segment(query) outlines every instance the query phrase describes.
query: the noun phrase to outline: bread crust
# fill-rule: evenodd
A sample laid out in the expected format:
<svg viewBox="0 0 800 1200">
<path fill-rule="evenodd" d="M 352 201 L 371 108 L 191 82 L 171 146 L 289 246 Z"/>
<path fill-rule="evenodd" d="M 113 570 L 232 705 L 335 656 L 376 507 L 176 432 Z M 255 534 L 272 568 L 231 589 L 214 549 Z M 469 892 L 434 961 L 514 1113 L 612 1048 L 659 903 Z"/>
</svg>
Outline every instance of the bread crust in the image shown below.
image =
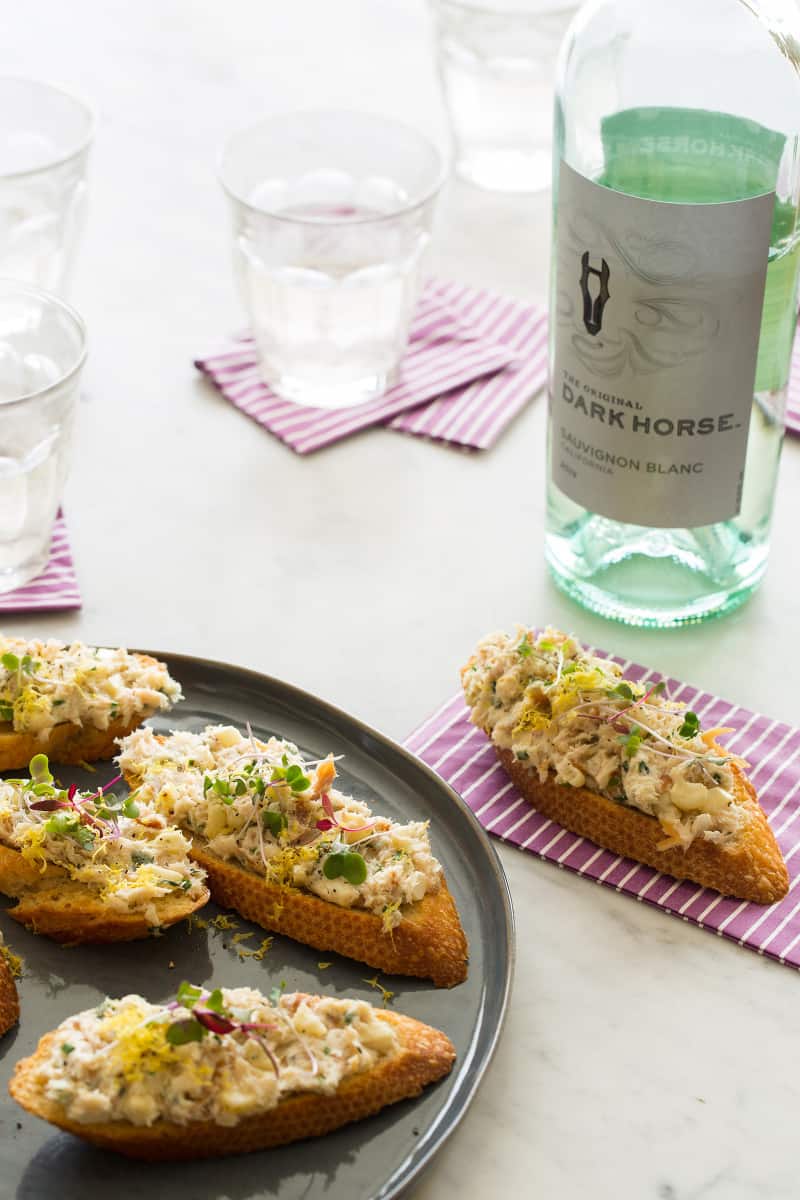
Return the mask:
<svg viewBox="0 0 800 1200">
<path fill-rule="evenodd" d="M 105 943 L 145 938 L 152 932 L 152 925 L 142 912 L 117 912 L 104 903 L 94 891 L 71 880 L 64 868 L 49 863 L 43 873 L 19 852 L 0 843 L 0 892 L 19 899 L 17 905 L 7 910 L 8 915 L 25 926 L 58 942 L 79 943 Z M 182 892 L 154 901 L 159 928 L 165 928 L 185 918 L 208 902 L 209 892 L 205 887 L 200 897 L 192 899 Z"/>
<path fill-rule="evenodd" d="M 83 1125 L 66 1119 L 60 1106 L 43 1097 L 35 1078 L 56 1038 L 55 1032 L 43 1036 L 34 1055 L 19 1062 L 8 1085 L 11 1096 L 28 1112 L 95 1145 L 130 1157 L 152 1161 L 197 1159 L 256 1151 L 323 1134 L 371 1115 L 390 1104 L 419 1095 L 424 1087 L 448 1074 L 456 1053 L 445 1034 L 409 1017 L 389 1011 L 378 1014 L 395 1028 L 401 1047 L 400 1053 L 363 1073 L 345 1078 L 334 1094 L 305 1093 L 289 1096 L 268 1112 L 244 1118 L 234 1126 L 221 1126 L 211 1122 L 194 1122 L 184 1126 L 160 1120 L 147 1127 L 120 1121 Z"/>
<path fill-rule="evenodd" d="M 33 734 L 15 731 L 11 723 L 0 723 L 0 771 L 26 769 L 32 757 L 40 752 L 46 754 L 51 762 L 63 765 L 79 765 L 83 763 L 112 759 L 117 752 L 116 741 L 134 731 L 152 713 L 144 711 L 127 721 L 120 719 L 111 722 L 107 729 L 65 722 L 53 726 L 44 740 Z M 143 667 L 157 664 L 158 660 L 148 655 L 132 654 Z"/>
<path fill-rule="evenodd" d="M 0 952 L 0 1037 L 15 1025 L 19 1018 L 19 999 L 15 981 L 9 964 L 3 954 Z"/>
<path fill-rule="evenodd" d="M 498 758 L 520 792 L 539 812 L 570 830 L 619 855 L 633 859 L 680 880 L 689 880 L 727 895 L 761 904 L 774 904 L 787 894 L 789 886 L 788 872 L 777 843 L 751 783 L 736 764 L 732 765 L 735 801 L 746 809 L 747 819 L 738 841 L 724 846 L 699 837 L 686 849 L 677 846 L 660 851 L 657 846 L 666 836 L 658 820 L 633 808 L 618 804 L 588 789 L 556 784 L 552 775 L 542 784 L 535 770 L 516 759 L 510 750 L 495 747 Z"/>
<path fill-rule="evenodd" d="M 384 931 L 381 917 L 362 909 L 343 908 L 301 889 L 273 884 L 240 865 L 221 859 L 194 838 L 190 856 L 206 870 L 213 900 L 266 928 L 323 951 L 333 951 L 389 973 L 430 978 L 437 987 L 453 987 L 467 977 L 467 943 L 453 899 L 444 879 L 437 891 L 427 894 L 421 901 L 403 908 L 403 920 L 390 932 Z"/>
</svg>

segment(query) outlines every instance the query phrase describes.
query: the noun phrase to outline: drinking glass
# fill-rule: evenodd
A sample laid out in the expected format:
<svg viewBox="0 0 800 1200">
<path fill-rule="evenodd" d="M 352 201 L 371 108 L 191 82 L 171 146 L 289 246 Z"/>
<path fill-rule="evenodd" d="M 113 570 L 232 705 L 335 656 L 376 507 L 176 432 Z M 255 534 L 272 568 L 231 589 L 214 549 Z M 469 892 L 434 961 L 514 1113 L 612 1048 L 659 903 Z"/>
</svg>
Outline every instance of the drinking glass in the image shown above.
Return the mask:
<svg viewBox="0 0 800 1200">
<path fill-rule="evenodd" d="M 430 238 L 435 203 L 443 178 L 443 158 L 425 137 L 400 123 L 371 115 L 343 112 L 308 112 L 272 117 L 233 136 L 222 153 L 220 180 L 232 203 L 235 271 L 251 321 L 264 381 L 280 396 L 303 405 L 329 409 L 346 408 L 381 395 L 396 379 L 420 282 L 421 263 Z"/>
<path fill-rule="evenodd" d="M 93 113 L 82 101 L 53 86 L 30 79 L 0 76 L 0 274 L 64 293 L 84 218 L 86 197 L 86 168 L 94 124 Z"/>
<path fill-rule="evenodd" d="M 558 50 L 578 4 L 567 0 L 432 0 L 437 34 L 438 62 L 456 151 L 455 170 L 460 177 L 485 188 L 505 192 L 535 192 L 549 187 L 552 169 L 551 134 L 555 67 Z"/>
<path fill-rule="evenodd" d="M 0 279 L 0 594 L 18 587 L 39 575 L 48 561 L 52 529 L 67 475 L 72 427 L 82 368 L 86 354 L 85 324 L 73 309 L 53 295 L 15 280 Z"/>
</svg>

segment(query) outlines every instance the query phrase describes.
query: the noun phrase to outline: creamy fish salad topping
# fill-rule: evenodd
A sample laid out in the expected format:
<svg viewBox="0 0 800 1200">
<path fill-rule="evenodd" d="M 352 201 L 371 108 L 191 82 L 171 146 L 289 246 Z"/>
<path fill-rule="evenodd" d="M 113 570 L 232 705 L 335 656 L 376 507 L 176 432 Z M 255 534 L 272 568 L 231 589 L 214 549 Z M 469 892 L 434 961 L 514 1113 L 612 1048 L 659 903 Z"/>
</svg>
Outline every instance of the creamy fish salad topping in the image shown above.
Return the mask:
<svg viewBox="0 0 800 1200">
<path fill-rule="evenodd" d="M 173 1003 L 156 1005 L 135 994 L 103 1001 L 98 1007 L 70 1017 L 57 1028 L 48 1058 L 40 1065 L 35 1081 L 47 1098 L 63 1107 L 66 1118 L 83 1124 L 123 1120 L 142 1127 L 161 1119 L 182 1125 L 201 1120 L 232 1127 L 243 1118 L 268 1111 L 295 1092 L 334 1094 L 342 1080 L 397 1054 L 400 1043 L 390 1023 L 365 1001 L 273 992 L 269 997 L 248 987 L 206 990 L 183 982 Z"/>
<path fill-rule="evenodd" d="M 96 891 L 99 899 L 111 910 L 118 912 L 143 912 L 148 923 L 156 928 L 159 923 L 156 901 L 177 893 L 197 900 L 205 894 L 205 873 L 189 859 L 190 842 L 177 827 L 169 825 L 163 816 L 141 809 L 131 797 L 119 798 L 110 791 L 111 783 L 93 793 L 79 792 L 74 785 L 65 790 L 57 785 L 50 772 L 47 757 L 41 753 L 30 760 L 30 778 L 0 780 L 0 843 L 19 852 L 26 861 L 36 865 L 43 874 L 51 866 L 63 869 L 71 880 Z"/>
<path fill-rule="evenodd" d="M 148 656 L 131 654 L 123 648 L 114 649 L 96 648 L 75 641 L 68 645 L 55 640 L 42 641 L 0 637 L 0 726 L 10 724 L 16 732 L 36 734 L 43 742 L 53 726 L 67 722 L 104 729 L 118 719 L 128 724 L 136 717 L 168 709 L 183 697 L 179 684 L 171 678 L 165 666 Z"/>
<path fill-rule="evenodd" d="M 265 876 L 271 882 L 305 889 L 341 907 L 359 907 L 381 916 L 386 932 L 402 921 L 402 906 L 416 902 L 440 886 L 443 871 L 431 852 L 427 822 L 399 823 L 373 814 L 366 804 L 335 789 L 336 766 L 330 757 L 315 763 L 305 761 L 294 744 L 274 738 L 264 743 L 229 726 L 209 726 L 201 733 L 175 732 L 165 739 L 142 727 L 121 741 L 120 768 L 135 788 L 137 802 L 167 815 L 190 834 L 203 838 L 210 852 Z"/>
<path fill-rule="evenodd" d="M 481 727 L 499 748 L 510 751 L 544 782 L 552 774 L 558 784 L 588 789 L 658 819 L 666 835 L 659 847 L 688 846 L 698 837 L 722 843 L 735 839 L 746 817 L 746 810 L 735 798 L 734 768 L 743 761 L 717 746 L 715 738 L 731 729 L 701 730 L 698 717 L 683 704 L 669 700 L 663 684 L 649 685 L 626 680 L 618 664 L 587 652 L 573 637 L 549 627 L 542 634 L 519 626 L 512 636 L 498 632 L 483 639 L 461 676 L 473 723 Z"/>
</svg>

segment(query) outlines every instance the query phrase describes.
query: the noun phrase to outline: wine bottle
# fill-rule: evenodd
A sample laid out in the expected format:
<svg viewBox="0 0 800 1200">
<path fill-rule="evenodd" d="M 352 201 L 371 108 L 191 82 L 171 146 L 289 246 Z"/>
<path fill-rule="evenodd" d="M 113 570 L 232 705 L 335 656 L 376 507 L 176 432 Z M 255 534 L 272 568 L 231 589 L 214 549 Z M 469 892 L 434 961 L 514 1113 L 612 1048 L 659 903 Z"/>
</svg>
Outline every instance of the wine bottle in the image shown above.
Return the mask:
<svg viewBox="0 0 800 1200">
<path fill-rule="evenodd" d="M 633 625 L 671 626 L 730 611 L 756 589 L 766 569 L 797 307 L 800 171 L 800 47 L 797 6 L 789 0 L 592 0 L 577 15 L 561 51 L 555 106 L 554 173 L 554 247 L 552 263 L 546 557 L 557 584 L 586 607 Z"/>
</svg>

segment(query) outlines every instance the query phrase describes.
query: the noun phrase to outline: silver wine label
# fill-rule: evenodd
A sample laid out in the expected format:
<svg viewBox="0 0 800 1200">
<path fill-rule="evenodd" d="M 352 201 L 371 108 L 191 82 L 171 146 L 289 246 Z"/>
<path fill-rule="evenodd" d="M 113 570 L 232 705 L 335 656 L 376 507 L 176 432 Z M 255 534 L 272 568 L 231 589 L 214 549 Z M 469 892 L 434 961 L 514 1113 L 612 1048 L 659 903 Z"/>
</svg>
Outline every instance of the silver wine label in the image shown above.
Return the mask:
<svg viewBox="0 0 800 1200">
<path fill-rule="evenodd" d="M 560 489 L 584 508 L 617 521 L 655 527 L 691 527 L 727 520 L 739 513 L 775 197 L 774 192 L 729 203 L 676 204 L 633 197 L 592 182 L 562 162 L 560 170 L 554 288 L 554 349 L 550 382 L 552 478 Z"/>
</svg>

